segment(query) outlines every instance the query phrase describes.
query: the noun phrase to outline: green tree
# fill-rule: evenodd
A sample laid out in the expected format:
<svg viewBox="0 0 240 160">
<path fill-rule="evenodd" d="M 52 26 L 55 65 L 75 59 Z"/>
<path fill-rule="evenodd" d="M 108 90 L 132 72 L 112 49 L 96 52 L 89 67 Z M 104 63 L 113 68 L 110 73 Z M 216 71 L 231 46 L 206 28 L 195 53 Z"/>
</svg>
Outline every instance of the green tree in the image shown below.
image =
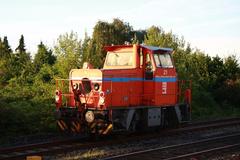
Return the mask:
<svg viewBox="0 0 240 160">
<path fill-rule="evenodd" d="M 161 41 L 163 32 L 161 28 L 154 26 L 150 27 L 148 30 L 147 28 L 147 33 L 145 37 L 144 43 L 147 45 L 157 46 L 161 46 L 164 44 L 161 44 Z"/>
<path fill-rule="evenodd" d="M 110 29 L 109 33 L 113 35 L 112 36 L 113 44 L 118 45 L 124 44 L 127 40 L 127 42 L 131 42 L 132 36 L 133 38 L 132 31 L 133 29 L 132 28 L 129 24 L 129 23 L 123 21 L 117 18 L 115 18 L 112 23 L 109 23 L 111 31 Z"/>
<path fill-rule="evenodd" d="M 147 31 L 147 33 L 145 37 L 144 43 L 148 45 L 150 45 L 162 47 L 166 47 L 173 48 L 175 51 L 180 48 L 184 48 L 185 44 L 183 37 L 179 38 L 171 32 L 165 33 L 165 32 L 162 28 L 154 26 L 151 26 Z"/>
<path fill-rule="evenodd" d="M 13 59 L 12 60 L 11 64 L 13 65 L 13 73 L 18 77 L 24 78 L 22 80 L 26 78 L 26 76 L 30 74 L 32 71 L 32 65 L 31 60 L 30 53 L 27 53 L 25 47 L 24 37 L 22 34 L 20 39 L 18 47 L 15 49 L 16 53 Z"/>
<path fill-rule="evenodd" d="M 85 35 L 81 48 L 83 56 L 82 57 L 82 62 L 90 62 L 90 55 L 89 51 L 90 47 L 90 44 L 92 40 L 91 39 L 85 31 Z"/>
<path fill-rule="evenodd" d="M 140 44 L 144 42 L 144 37 L 145 37 L 147 33 L 146 30 L 136 30 L 132 31 L 132 34 L 133 36 L 131 40 L 132 44 Z"/>
<path fill-rule="evenodd" d="M 93 65 L 98 68 L 103 66 L 103 64 L 105 60 L 106 53 L 104 49 L 104 46 L 115 44 L 113 45 L 119 45 L 124 44 L 126 41 L 130 43 L 133 37 L 132 32 L 132 28 L 128 23 L 124 22 L 119 19 L 114 19 L 112 23 L 105 22 L 101 21 L 98 21 L 94 28 L 93 32 L 92 41 L 90 46 L 91 54 L 91 58 L 94 58 L 94 60 L 90 60 L 95 63 Z"/>
<path fill-rule="evenodd" d="M 48 50 L 46 46 L 41 42 L 40 43 L 38 46 L 38 50 L 35 56 L 33 64 L 34 64 L 35 71 L 38 72 L 44 64 L 46 64 L 53 65 L 55 62 L 56 58 L 53 54 L 51 50 Z"/>
<path fill-rule="evenodd" d="M 8 40 L 6 36 L 5 36 L 2 41 L 0 37 L 0 83 L 3 84 L 5 83 L 6 84 L 8 80 L 12 78 L 13 77 L 13 73 L 12 75 L 11 71 L 12 66 L 9 64 L 11 64 L 12 56 L 13 58 L 12 50 L 8 42 Z"/>
<path fill-rule="evenodd" d="M 210 86 L 211 90 L 214 90 L 222 85 L 226 79 L 224 65 L 223 59 L 221 59 L 218 55 L 214 57 L 213 56 L 211 61 L 209 61 L 208 66 L 208 71 L 211 78 L 210 81 Z"/>
<path fill-rule="evenodd" d="M 191 54 L 192 55 L 187 54 L 187 60 L 186 58 L 185 62 L 187 65 L 188 69 L 188 73 L 190 73 L 189 78 L 190 79 L 196 83 L 200 85 L 206 89 L 208 88 L 209 81 L 210 77 L 209 79 L 208 67 L 207 62 L 208 62 L 208 58 L 205 54 L 198 50 L 195 51 L 195 52 Z"/>
<path fill-rule="evenodd" d="M 235 56 L 230 56 L 223 60 L 218 57 L 214 57 L 213 61 L 215 65 L 216 66 L 212 66 L 212 67 L 215 72 L 215 82 L 211 85 L 213 85 L 213 94 L 217 102 L 222 106 L 234 106 L 239 107 L 240 89 L 240 84 L 239 69 L 240 69 L 237 61 Z"/>
<path fill-rule="evenodd" d="M 25 46 L 24 37 L 25 36 L 21 35 L 21 38 L 20 38 L 18 47 L 14 50 L 17 51 L 20 53 L 22 53 L 26 52 Z"/>
<path fill-rule="evenodd" d="M 10 58 L 12 51 L 12 50 L 8 42 L 8 40 L 6 36 L 5 35 L 2 42 L 1 37 L 0 40 L 0 58 L 2 59 L 3 58 L 7 59 Z"/>
<path fill-rule="evenodd" d="M 82 57 L 81 46 L 81 42 L 78 38 L 78 37 L 77 33 L 73 32 L 69 33 L 66 33 L 62 35 L 60 35 L 54 48 L 55 53 L 57 58 L 55 66 L 57 69 L 59 73 L 59 76 L 62 77 L 67 78 L 71 69 L 78 68 L 81 66 Z"/>
<path fill-rule="evenodd" d="M 234 81 L 238 80 L 236 79 L 239 78 L 239 74 L 240 68 L 238 62 L 236 58 L 236 56 L 229 56 L 225 59 L 224 64 L 224 66 L 226 75 L 226 79 L 230 79 Z"/>
</svg>

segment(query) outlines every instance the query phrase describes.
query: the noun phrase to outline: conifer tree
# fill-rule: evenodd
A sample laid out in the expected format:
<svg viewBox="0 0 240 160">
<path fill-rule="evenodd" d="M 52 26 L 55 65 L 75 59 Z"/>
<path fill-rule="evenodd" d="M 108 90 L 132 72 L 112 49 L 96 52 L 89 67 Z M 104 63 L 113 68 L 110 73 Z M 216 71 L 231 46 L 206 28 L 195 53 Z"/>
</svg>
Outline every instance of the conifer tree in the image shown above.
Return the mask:
<svg viewBox="0 0 240 160">
<path fill-rule="evenodd" d="M 13 57 L 12 53 L 12 49 L 11 49 L 6 36 L 5 35 L 2 42 L 2 40 L 0 37 L 0 83 L 2 84 L 6 84 L 7 81 L 13 77 L 13 75 L 11 71 L 12 67 L 11 62 L 13 61 L 12 58 Z"/>
<path fill-rule="evenodd" d="M 53 54 L 51 50 L 48 50 L 46 46 L 41 42 L 40 43 L 38 46 L 38 50 L 35 56 L 34 61 L 34 67 L 36 72 L 38 72 L 41 68 L 43 65 L 44 64 L 53 65 L 56 59 L 56 58 Z"/>
<path fill-rule="evenodd" d="M 25 46 L 24 37 L 25 36 L 21 35 L 21 38 L 20 38 L 18 47 L 14 50 L 17 51 L 20 53 L 26 52 Z"/>
<path fill-rule="evenodd" d="M 27 53 L 26 52 L 25 46 L 24 37 L 25 36 L 21 35 L 21 38 L 20 38 L 18 47 L 15 49 L 16 53 L 16 57 L 19 62 L 23 65 L 29 61 L 30 61 L 30 55 Z"/>
<path fill-rule="evenodd" d="M 12 51 L 12 49 L 11 49 L 9 44 L 8 41 L 7 37 L 5 35 L 2 42 L 1 37 L 0 40 L 0 58 L 9 59 L 11 55 Z"/>
<path fill-rule="evenodd" d="M 8 42 L 8 40 L 6 36 L 5 36 L 3 40 L 3 43 L 5 52 L 5 56 L 8 58 L 10 58 L 10 54 L 12 53 L 12 50 Z"/>
<path fill-rule="evenodd" d="M 31 71 L 32 67 L 31 69 L 31 64 L 30 53 L 27 53 L 26 50 L 25 46 L 24 37 L 25 36 L 21 35 L 21 38 L 20 38 L 18 47 L 15 49 L 16 53 L 14 59 L 15 57 L 14 62 L 14 71 L 16 75 L 16 76 L 20 76 L 20 75 L 25 77 L 28 72 Z"/>
</svg>

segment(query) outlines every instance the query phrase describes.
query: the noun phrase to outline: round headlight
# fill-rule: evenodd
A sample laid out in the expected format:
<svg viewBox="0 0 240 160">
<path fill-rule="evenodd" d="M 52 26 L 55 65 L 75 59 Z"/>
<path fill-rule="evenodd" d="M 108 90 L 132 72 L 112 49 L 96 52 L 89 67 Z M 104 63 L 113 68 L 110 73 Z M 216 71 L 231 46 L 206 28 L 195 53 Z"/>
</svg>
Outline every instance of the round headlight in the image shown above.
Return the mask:
<svg viewBox="0 0 240 160">
<path fill-rule="evenodd" d="M 76 82 L 73 86 L 73 89 L 76 90 L 78 89 L 78 84 Z"/>
<path fill-rule="evenodd" d="M 100 86 L 98 83 L 95 83 L 94 86 L 94 90 L 97 91 L 99 90 Z"/>
<path fill-rule="evenodd" d="M 93 122 L 94 120 L 94 115 L 93 111 L 87 111 L 85 115 L 85 120 L 89 123 Z"/>
</svg>

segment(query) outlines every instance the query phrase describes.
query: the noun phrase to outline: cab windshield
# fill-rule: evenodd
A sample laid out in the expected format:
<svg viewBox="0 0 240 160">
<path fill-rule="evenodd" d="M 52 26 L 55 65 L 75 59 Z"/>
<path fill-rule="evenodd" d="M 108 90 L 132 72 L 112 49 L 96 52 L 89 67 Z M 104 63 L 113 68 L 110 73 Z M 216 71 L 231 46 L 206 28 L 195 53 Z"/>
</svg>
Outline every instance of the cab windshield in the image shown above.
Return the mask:
<svg viewBox="0 0 240 160">
<path fill-rule="evenodd" d="M 109 66 L 132 66 L 133 64 L 133 56 L 132 52 L 120 52 L 122 53 L 116 52 L 108 52 L 106 61 L 106 65 Z"/>
<path fill-rule="evenodd" d="M 157 67 L 169 68 L 173 68 L 173 65 L 171 57 L 169 53 L 159 54 L 160 53 L 155 53 L 154 55 L 154 59 Z"/>
</svg>

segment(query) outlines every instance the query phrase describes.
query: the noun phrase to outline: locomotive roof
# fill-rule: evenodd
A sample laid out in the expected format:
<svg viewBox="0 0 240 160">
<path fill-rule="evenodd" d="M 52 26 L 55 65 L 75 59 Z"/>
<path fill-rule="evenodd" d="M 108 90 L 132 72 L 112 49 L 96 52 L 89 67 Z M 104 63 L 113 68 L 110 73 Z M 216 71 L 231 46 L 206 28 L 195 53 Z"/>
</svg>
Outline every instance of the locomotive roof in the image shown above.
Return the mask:
<svg viewBox="0 0 240 160">
<path fill-rule="evenodd" d="M 171 52 L 174 50 L 171 48 L 165 48 L 153 46 L 141 45 L 140 46 L 142 47 L 152 51 L 162 51 Z"/>
<path fill-rule="evenodd" d="M 153 46 L 143 45 L 137 45 L 137 46 L 150 51 L 151 52 L 156 52 L 160 51 L 167 52 L 171 52 L 174 50 L 171 48 L 165 48 Z M 134 46 L 132 45 L 116 45 L 112 46 L 108 46 L 104 47 L 106 51 L 113 51 L 117 49 L 126 48 L 131 48 Z"/>
</svg>

